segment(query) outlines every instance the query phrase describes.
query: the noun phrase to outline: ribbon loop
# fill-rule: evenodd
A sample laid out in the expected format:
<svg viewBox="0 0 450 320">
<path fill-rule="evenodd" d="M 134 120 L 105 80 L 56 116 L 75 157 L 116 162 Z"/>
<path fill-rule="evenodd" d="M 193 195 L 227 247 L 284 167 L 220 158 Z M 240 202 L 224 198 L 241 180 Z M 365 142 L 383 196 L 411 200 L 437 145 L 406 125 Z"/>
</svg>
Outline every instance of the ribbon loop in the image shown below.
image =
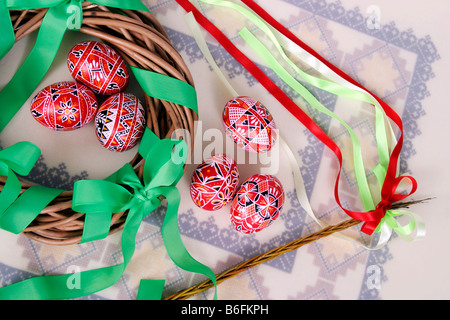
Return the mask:
<svg viewBox="0 0 450 320">
<path fill-rule="evenodd" d="M 9 168 L 21 175 L 28 175 L 40 155 L 40 151 L 37 146 L 29 142 L 22 141 L 0 151 L 0 163 L 3 163 Z M 0 174 L 4 174 L 1 171 Z"/>
<path fill-rule="evenodd" d="M 365 222 L 360 230 L 370 235 L 374 232 L 379 232 L 383 223 L 387 223 L 389 227 L 395 230 L 399 229 L 392 226 L 397 226 L 394 217 L 400 214 L 392 215 L 393 210 L 391 210 L 394 203 L 402 200 L 410 196 L 416 192 L 417 188 L 417 182 L 412 176 L 398 176 L 384 184 L 382 191 L 382 198 L 375 210 L 369 211 L 366 215 L 362 215 L 353 218 Z M 409 180 L 412 186 L 409 193 L 397 193 L 401 182 L 406 179 Z M 410 223 L 414 224 L 414 217 L 412 217 L 412 222 Z M 395 223 L 391 223 L 393 219 Z"/>
<path fill-rule="evenodd" d="M 154 193 L 152 189 L 148 190 L 144 189 L 146 188 L 136 189 L 135 192 L 134 197 L 143 202 L 152 201 L 152 197 L 154 196 Z"/>
</svg>

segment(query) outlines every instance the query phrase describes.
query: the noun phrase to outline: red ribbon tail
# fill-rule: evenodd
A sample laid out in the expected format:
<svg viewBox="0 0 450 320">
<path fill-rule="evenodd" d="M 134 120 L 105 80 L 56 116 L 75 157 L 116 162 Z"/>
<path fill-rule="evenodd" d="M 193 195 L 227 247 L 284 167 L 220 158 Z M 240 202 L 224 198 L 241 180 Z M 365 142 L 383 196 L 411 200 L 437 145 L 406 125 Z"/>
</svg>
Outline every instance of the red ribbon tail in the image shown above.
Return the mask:
<svg viewBox="0 0 450 320">
<path fill-rule="evenodd" d="M 362 225 L 361 229 L 361 233 L 362 232 L 370 236 L 374 233 L 379 224 L 379 223 L 372 221 L 368 222 L 366 222 Z"/>
</svg>

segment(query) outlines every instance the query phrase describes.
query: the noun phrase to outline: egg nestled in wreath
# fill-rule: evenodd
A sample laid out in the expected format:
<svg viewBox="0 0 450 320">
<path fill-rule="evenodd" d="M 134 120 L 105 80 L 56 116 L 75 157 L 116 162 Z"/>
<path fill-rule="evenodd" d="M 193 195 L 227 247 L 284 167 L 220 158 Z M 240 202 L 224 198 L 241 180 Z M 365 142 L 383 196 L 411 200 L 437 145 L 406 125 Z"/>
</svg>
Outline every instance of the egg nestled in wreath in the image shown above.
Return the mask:
<svg viewBox="0 0 450 320">
<path fill-rule="evenodd" d="M 220 155 L 216 155 L 209 158 L 196 168 L 192 176 L 190 188 L 191 199 L 198 207 L 208 211 L 215 211 L 220 209 L 230 202 L 235 194 L 239 179 L 239 172 L 235 161 L 227 155 L 222 154 Z"/>
<path fill-rule="evenodd" d="M 34 119 L 44 126 L 56 131 L 71 131 L 82 127 L 91 121 L 95 117 L 98 107 L 97 99 L 94 93 L 87 87 L 79 83 L 72 81 L 66 82 L 58 82 L 42 89 L 31 101 L 31 113 Z"/>
<path fill-rule="evenodd" d="M 265 174 L 256 174 L 244 181 L 237 192 L 231 204 L 231 221 L 237 231 L 244 233 L 253 233 L 258 232 L 266 228 L 274 222 L 278 217 L 282 209 L 285 199 L 285 195 L 283 187 L 280 181 L 273 176 Z"/>
<path fill-rule="evenodd" d="M 83 41 L 74 46 L 69 52 L 67 60 L 67 64 L 73 78 L 91 88 L 95 93 L 103 95 L 109 95 L 121 92 L 125 89 L 129 82 L 129 71 L 124 60 L 116 51 L 106 44 L 96 41 Z"/>
<path fill-rule="evenodd" d="M 102 145 L 109 150 L 113 151 L 122 152 L 126 151 L 134 147 L 142 137 L 145 130 L 145 110 L 139 99 L 134 95 L 130 93 L 121 92 L 108 97 L 99 108 L 95 120 L 96 135 Z"/>
</svg>

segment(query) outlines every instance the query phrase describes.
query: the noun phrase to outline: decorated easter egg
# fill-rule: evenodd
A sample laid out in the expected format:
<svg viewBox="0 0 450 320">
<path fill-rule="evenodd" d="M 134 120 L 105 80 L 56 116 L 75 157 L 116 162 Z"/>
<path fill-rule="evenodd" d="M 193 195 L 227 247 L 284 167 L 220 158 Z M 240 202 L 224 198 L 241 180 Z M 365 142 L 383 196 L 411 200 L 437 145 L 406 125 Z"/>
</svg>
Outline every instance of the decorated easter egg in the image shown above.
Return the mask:
<svg viewBox="0 0 450 320">
<path fill-rule="evenodd" d="M 101 144 L 106 148 L 112 151 L 122 152 L 133 148 L 138 142 L 142 136 L 145 130 L 145 110 L 138 98 L 132 94 L 122 92 L 111 96 L 103 102 L 99 108 L 95 118 L 96 134 Z"/>
<path fill-rule="evenodd" d="M 272 116 L 266 107 L 258 101 L 248 97 L 241 96 L 230 100 L 225 106 L 223 113 L 223 121 L 226 131 L 237 144 L 242 148 L 247 151 L 260 153 L 269 151 L 272 147 L 277 139 L 276 126 Z"/>
<path fill-rule="evenodd" d="M 31 101 L 31 113 L 35 120 L 47 127 L 56 131 L 68 131 L 77 129 L 82 127 L 88 123 L 94 118 L 98 108 L 97 100 L 95 94 L 87 87 L 76 82 L 59 82 L 43 88 Z"/>
<path fill-rule="evenodd" d="M 278 179 L 270 175 L 262 174 L 256 174 L 243 182 L 231 204 L 231 220 L 236 230 L 245 233 L 254 233 L 262 230 L 267 227 L 277 219 L 282 209 L 284 203 L 285 197 L 284 191 L 282 185 Z"/>
<path fill-rule="evenodd" d="M 114 94 L 122 91 L 129 84 L 129 72 L 123 58 L 113 49 L 109 46 L 103 43 L 95 41 L 84 41 L 74 46 L 69 52 L 67 60 L 68 67 L 74 79 L 88 86 L 97 94 L 108 95 Z"/>
<path fill-rule="evenodd" d="M 211 211 L 219 210 L 229 202 L 231 201 L 235 193 L 239 180 L 239 171 L 233 159 L 226 155 L 216 155 L 207 159 L 207 160 L 197 167 L 192 176 L 190 188 L 191 197 L 194 203 L 199 207 L 206 210 Z"/>
</svg>

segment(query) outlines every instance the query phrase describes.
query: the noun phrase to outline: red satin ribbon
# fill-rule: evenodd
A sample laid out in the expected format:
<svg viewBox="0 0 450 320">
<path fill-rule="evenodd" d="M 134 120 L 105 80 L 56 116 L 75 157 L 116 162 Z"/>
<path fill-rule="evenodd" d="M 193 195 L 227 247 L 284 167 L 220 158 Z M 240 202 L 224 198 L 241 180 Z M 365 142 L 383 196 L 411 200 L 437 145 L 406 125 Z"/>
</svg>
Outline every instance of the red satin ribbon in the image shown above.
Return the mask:
<svg viewBox="0 0 450 320">
<path fill-rule="evenodd" d="M 339 206 L 351 217 L 357 220 L 364 222 L 361 231 L 371 236 L 386 213 L 391 207 L 393 202 L 399 201 L 409 196 L 415 192 L 417 188 L 417 181 L 411 176 L 396 177 L 396 172 L 397 164 L 403 143 L 403 125 L 399 115 L 383 101 L 375 95 L 363 87 L 342 71 L 324 59 L 316 52 L 300 40 L 286 28 L 278 22 L 252 0 L 240 0 L 272 26 L 302 48 L 314 56 L 343 78 L 370 93 L 375 97 L 382 107 L 386 114 L 399 128 L 401 133 L 398 141 L 391 155 L 389 164 L 381 192 L 381 200 L 376 209 L 368 212 L 359 212 L 346 209 L 342 207 L 339 197 L 339 182 L 342 166 L 342 155 L 340 149 L 330 137 L 305 113 L 246 56 L 213 24 L 197 10 L 198 9 L 187 0 L 175 0 L 188 12 L 192 12 L 196 20 L 206 30 L 246 69 L 295 117 L 313 134 L 329 148 L 336 156 L 339 162 L 339 167 L 334 190 L 335 198 Z M 412 188 L 410 194 L 397 194 L 396 192 L 399 185 L 403 179 L 408 179 L 412 184 Z"/>
</svg>

